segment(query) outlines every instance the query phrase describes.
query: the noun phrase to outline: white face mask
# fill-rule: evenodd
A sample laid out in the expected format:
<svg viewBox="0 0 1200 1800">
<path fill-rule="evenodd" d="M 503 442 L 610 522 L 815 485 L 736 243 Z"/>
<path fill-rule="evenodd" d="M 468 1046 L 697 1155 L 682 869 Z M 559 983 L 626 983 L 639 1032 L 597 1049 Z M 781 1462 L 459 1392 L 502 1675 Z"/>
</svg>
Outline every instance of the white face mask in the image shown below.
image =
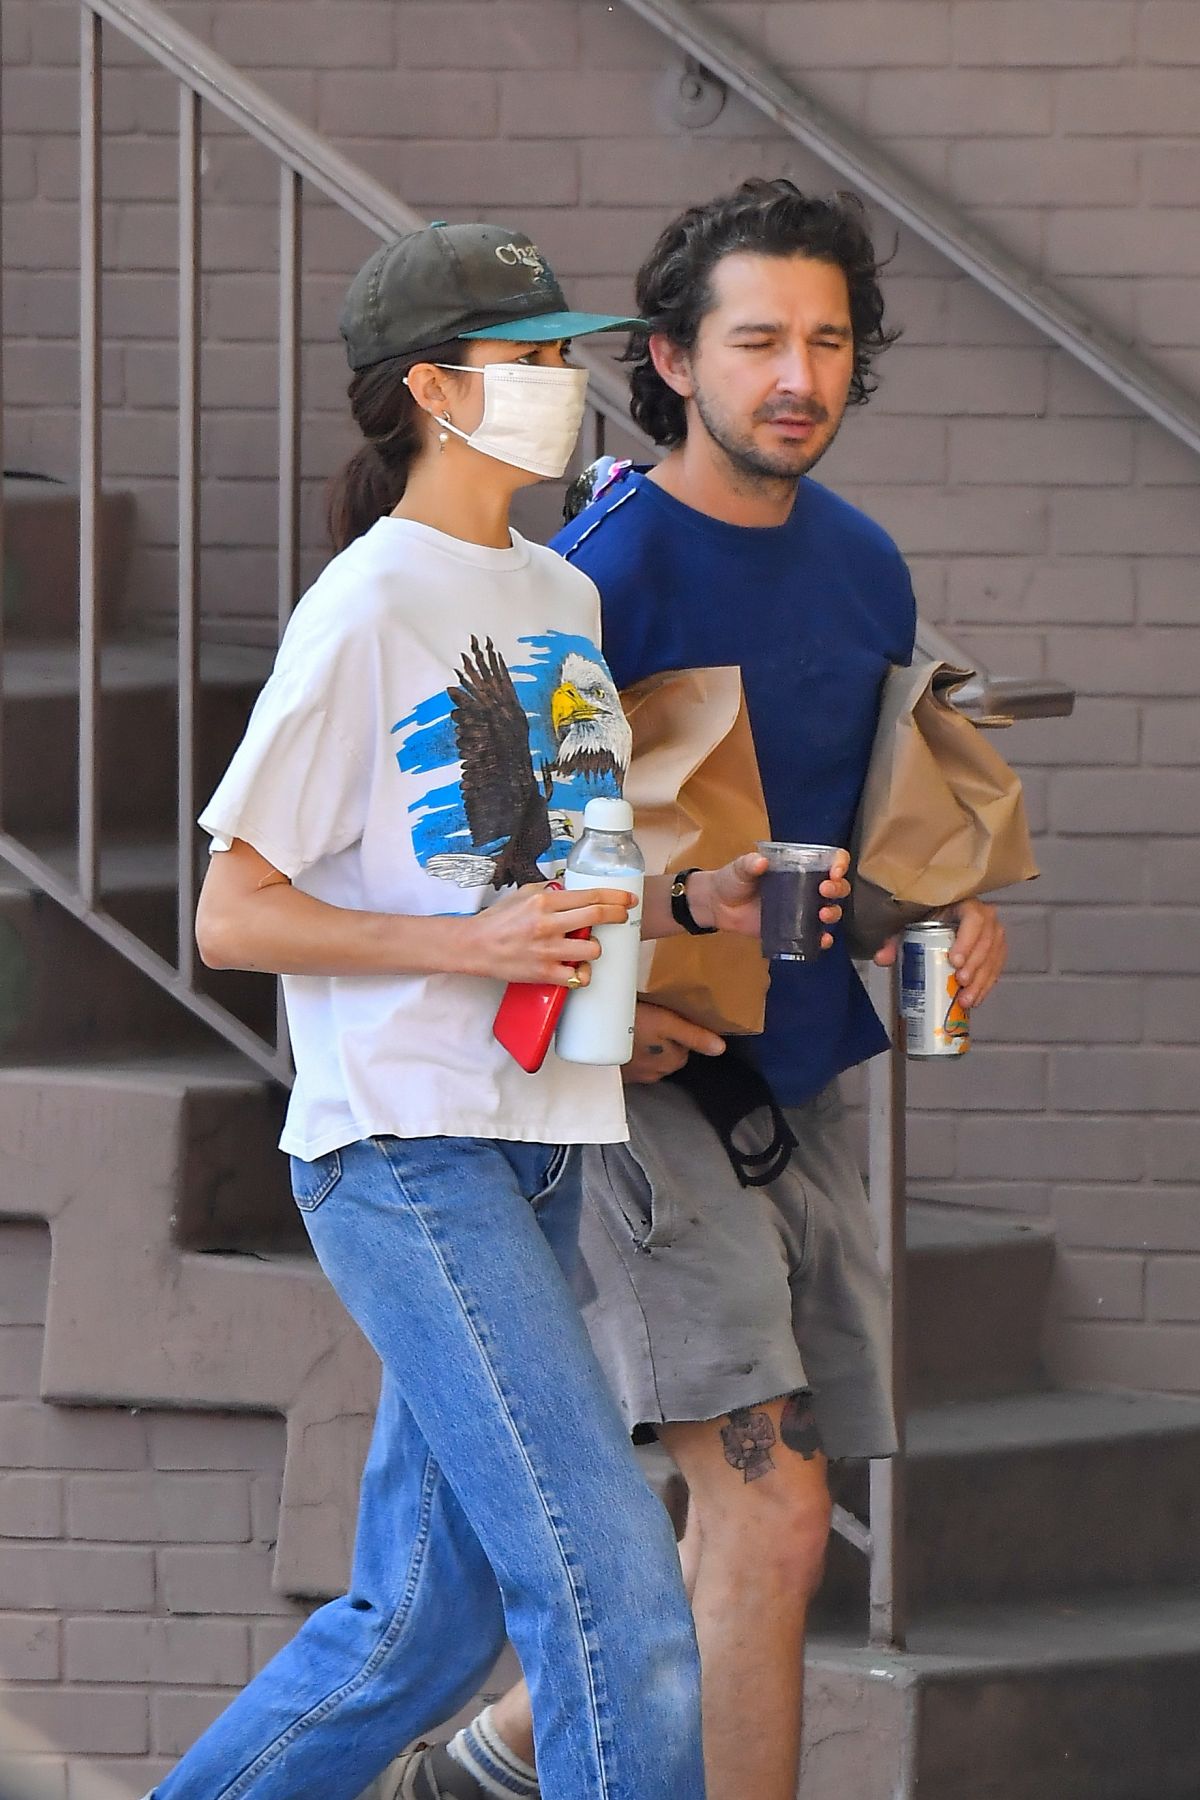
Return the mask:
<svg viewBox="0 0 1200 1800">
<path fill-rule="evenodd" d="M 576 444 L 586 405 L 587 371 L 575 368 L 549 368 L 505 361 L 482 366 L 443 365 L 439 367 L 484 375 L 484 411 L 479 425 L 469 435 L 443 418 L 441 424 L 474 448 L 505 463 L 553 480 L 562 477 Z"/>
</svg>

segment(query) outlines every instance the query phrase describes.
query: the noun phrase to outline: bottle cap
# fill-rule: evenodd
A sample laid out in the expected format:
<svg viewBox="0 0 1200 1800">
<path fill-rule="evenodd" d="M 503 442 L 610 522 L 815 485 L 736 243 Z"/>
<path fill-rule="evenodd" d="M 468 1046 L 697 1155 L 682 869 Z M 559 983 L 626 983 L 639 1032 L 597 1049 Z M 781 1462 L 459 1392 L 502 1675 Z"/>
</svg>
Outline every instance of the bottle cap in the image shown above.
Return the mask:
<svg viewBox="0 0 1200 1800">
<path fill-rule="evenodd" d="M 628 832 L 632 830 L 634 821 L 633 808 L 627 800 L 614 797 L 597 797 L 587 802 L 583 816 L 584 828 L 612 832 Z"/>
</svg>

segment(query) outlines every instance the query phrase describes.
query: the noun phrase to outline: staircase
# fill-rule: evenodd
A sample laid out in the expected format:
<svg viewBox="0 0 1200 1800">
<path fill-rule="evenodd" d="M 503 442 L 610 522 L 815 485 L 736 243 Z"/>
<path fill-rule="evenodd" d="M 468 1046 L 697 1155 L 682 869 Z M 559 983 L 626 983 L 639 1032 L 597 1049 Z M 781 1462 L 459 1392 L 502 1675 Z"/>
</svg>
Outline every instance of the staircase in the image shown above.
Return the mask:
<svg viewBox="0 0 1200 1800">
<path fill-rule="evenodd" d="M 1200 1791 L 1200 1742 L 1193 1705 L 1200 1677 L 1200 1403 L 1155 1396 L 1054 1390 L 1042 1378 L 1038 1344 L 1055 1247 L 1045 1232 L 918 1203 L 909 1205 L 909 1377 L 907 1555 L 911 1619 L 904 1651 L 864 1646 L 862 1567 L 837 1540 L 810 1647 L 802 1800 L 1173 1800 L 1193 1800 Z M 846 1501 L 862 1510 L 853 1480 Z"/>
<path fill-rule="evenodd" d="M 0 884 L 0 1217 L 49 1221 L 53 1256 L 41 1388 L 45 1400 L 73 1404 L 177 1406 L 279 1412 L 305 1449 L 289 1460 L 277 1562 L 279 1586 L 294 1595 L 331 1593 L 343 1579 L 357 1472 L 378 1380 L 371 1357 L 315 1267 L 288 1191 L 285 1161 L 275 1150 L 284 1107 L 280 1088 L 82 924 L 4 866 Z M 3 695 L 7 822 L 68 874 L 74 862 L 76 646 L 71 636 L 77 571 L 69 547 L 78 537 L 78 497 L 54 483 L 6 481 L 6 589 L 22 598 L 8 620 Z M 169 960 L 176 953 L 175 756 L 176 673 L 172 646 L 124 628 L 117 591 L 108 597 L 101 667 L 101 904 Z M 231 754 L 270 662 L 263 652 L 213 646 L 200 656 L 200 786 L 207 792 Z M 275 1016 L 275 983 L 265 977 L 204 971 L 205 988 L 245 1024 L 264 1033 Z M 128 538 L 134 509 L 127 495 L 104 499 L 103 531 L 115 550 Z M 302 1549 L 288 1521 L 306 1518 Z"/>
<path fill-rule="evenodd" d="M 76 857 L 79 666 L 77 632 L 78 495 L 59 483 L 10 477 L 4 483 L 6 616 L 3 698 L 4 827 L 64 877 L 74 879 Z M 171 644 L 122 630 L 120 605 L 135 512 L 130 494 L 105 496 L 100 522 L 106 578 L 98 719 L 98 796 L 101 824 L 101 894 L 106 913 L 170 963 L 176 956 L 176 663 Z M 26 948 L 5 959 L 13 992 L 0 1023 L 0 1048 L 9 1056 L 67 1050 L 80 1043 L 136 1044 L 153 1031 L 165 1041 L 207 1046 L 211 1036 L 157 984 L 146 979 L 11 869 L 0 875 L 0 908 Z M 197 701 L 198 787 L 210 792 L 242 733 L 249 708 L 271 665 L 266 653 L 230 646 L 204 647 Z M 227 1006 L 240 1022 L 265 1032 L 274 1020 L 274 984 L 261 978 L 205 972 L 201 989 Z M 56 974 L 79 966 L 87 970 L 87 980 L 65 991 Z"/>
</svg>

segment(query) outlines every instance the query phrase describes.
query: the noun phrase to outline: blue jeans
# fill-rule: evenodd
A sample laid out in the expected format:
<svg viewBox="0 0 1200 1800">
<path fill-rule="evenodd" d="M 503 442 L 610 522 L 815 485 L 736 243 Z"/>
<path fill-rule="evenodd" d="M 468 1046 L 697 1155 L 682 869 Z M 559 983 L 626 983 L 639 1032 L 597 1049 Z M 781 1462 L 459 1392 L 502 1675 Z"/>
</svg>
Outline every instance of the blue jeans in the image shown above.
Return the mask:
<svg viewBox="0 0 1200 1800">
<path fill-rule="evenodd" d="M 352 1800 L 408 1742 L 452 1715 L 480 1686 L 508 1634 L 531 1687 L 541 1785 L 547 1800 L 703 1800 L 698 1654 L 672 1533 L 664 1511 L 643 1480 L 568 1288 L 581 1200 L 577 1151 L 476 1139 L 375 1139 L 292 1166 L 294 1191 L 321 1266 L 383 1362 L 381 1401 L 363 1479 L 350 1591 L 317 1611 L 155 1789 L 155 1800 Z"/>
</svg>

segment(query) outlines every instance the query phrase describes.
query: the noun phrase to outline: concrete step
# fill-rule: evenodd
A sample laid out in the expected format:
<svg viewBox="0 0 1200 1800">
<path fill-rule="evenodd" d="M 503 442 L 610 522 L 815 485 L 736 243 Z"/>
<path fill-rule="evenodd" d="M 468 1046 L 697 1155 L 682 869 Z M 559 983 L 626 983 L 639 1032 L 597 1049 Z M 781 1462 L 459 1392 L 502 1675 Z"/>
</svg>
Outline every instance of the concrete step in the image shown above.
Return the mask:
<svg viewBox="0 0 1200 1800">
<path fill-rule="evenodd" d="M 816 1633 L 809 1643 L 805 1753 L 800 1792 L 811 1800 L 1023 1800 L 1195 1800 L 1200 1791 L 1200 1734 L 1196 1720 L 1196 1695 L 1200 1688 L 1200 1587 L 1093 1593 L 1025 1604 L 967 1606 L 923 1613 L 913 1625 L 904 1652 L 867 1647 L 844 1635 Z"/>
<path fill-rule="evenodd" d="M 257 1191 L 261 1208 L 286 1204 L 286 1164 L 273 1148 L 279 1097 L 237 1057 L 116 1058 L 0 1069 L 0 1219 L 49 1222 L 51 1265 L 40 1387 L 43 1400 L 71 1405 L 180 1407 L 282 1415 L 289 1429 L 274 1580 L 282 1593 L 325 1596 L 341 1590 L 348 1574 L 357 1487 L 378 1389 L 378 1364 L 310 1255 L 301 1253 L 298 1217 L 293 1251 L 267 1255 L 197 1253 L 182 1246 L 190 1218 L 212 1219 Z"/>
<path fill-rule="evenodd" d="M 44 894 L 8 889 L 0 892 L 0 1055 L 5 1063 L 30 1063 L 118 1047 L 204 1045 L 212 1034 L 150 978 L 138 971 L 94 933 Z M 141 935 L 154 935 L 154 907 L 146 908 L 141 896 L 126 896 L 122 911 L 124 922 Z"/>
<path fill-rule="evenodd" d="M 99 775 L 104 826 L 167 835 L 174 832 L 177 801 L 176 747 L 177 689 L 174 646 L 165 641 L 140 637 L 108 643 L 102 651 L 99 720 Z M 69 833 L 74 828 L 78 774 L 78 661 L 74 646 L 63 642 L 18 640 L 6 647 L 3 662 L 4 825 L 14 833 Z M 218 781 L 242 733 L 250 710 L 271 666 L 270 653 L 255 648 L 209 645 L 201 651 L 197 738 L 197 800 L 201 805 Z"/>
<path fill-rule="evenodd" d="M 1018 1391 L 1045 1384 L 1040 1351 L 1047 1291 L 1054 1259 L 1053 1235 L 1027 1224 L 915 1200 L 907 1208 L 909 1393 L 913 1402 Z"/>
<path fill-rule="evenodd" d="M 910 1420 L 909 1555 L 914 1591 L 933 1604 L 952 1599 L 1017 1598 L 1071 1589 L 1200 1580 L 1200 1402 L 1155 1394 L 1082 1392 L 1065 1390 L 919 1409 Z"/>
<path fill-rule="evenodd" d="M 0 1094 L 30 1093 L 40 1081 L 57 1095 L 59 1106 L 74 1107 L 94 1131 L 107 1112 L 121 1110 L 124 1094 L 151 1094 L 176 1104 L 176 1183 L 171 1206 L 161 1226 L 179 1250 L 227 1251 L 281 1259 L 296 1254 L 311 1262 L 311 1248 L 290 1192 L 286 1159 L 277 1148 L 287 1098 L 280 1089 L 235 1050 L 213 1046 L 211 1035 L 203 1045 L 151 1051 L 113 1047 L 30 1062 L 10 1061 L 0 1067 Z"/>
<path fill-rule="evenodd" d="M 78 636 L 79 488 L 53 480 L 11 476 L 4 479 L 3 623 L 6 636 L 73 639 Z M 135 524 L 135 504 L 131 493 L 109 491 L 101 496 L 100 521 L 101 629 L 107 632 L 116 627 L 125 587 Z"/>
<path fill-rule="evenodd" d="M 960 1601 L 1012 1600 L 1068 1591 L 1200 1580 L 1200 1402 L 1152 1394 L 1083 1392 L 1063 1390 L 915 1408 L 908 1422 L 908 1575 L 911 1604 L 919 1609 Z M 820 1605 L 825 1616 L 865 1616 L 865 1564 L 840 1540 L 831 1553 L 829 1577 Z M 862 1515 L 866 1513 L 865 1472 L 855 1472 L 844 1501 Z"/>
<path fill-rule="evenodd" d="M 167 993 L 10 865 L 0 861 L 0 1058 L 23 1061 L 106 1046 L 208 1046 L 213 1034 Z M 167 960 L 175 961 L 177 928 L 174 851 L 166 844 L 124 839 L 105 844 L 101 858 L 101 907 Z M 259 1033 L 270 1037 L 274 1029 L 275 983 L 249 973 L 200 970 L 196 984 Z M 58 873 L 74 880 L 75 850 L 60 840 L 35 840 L 28 845 Z"/>
</svg>

